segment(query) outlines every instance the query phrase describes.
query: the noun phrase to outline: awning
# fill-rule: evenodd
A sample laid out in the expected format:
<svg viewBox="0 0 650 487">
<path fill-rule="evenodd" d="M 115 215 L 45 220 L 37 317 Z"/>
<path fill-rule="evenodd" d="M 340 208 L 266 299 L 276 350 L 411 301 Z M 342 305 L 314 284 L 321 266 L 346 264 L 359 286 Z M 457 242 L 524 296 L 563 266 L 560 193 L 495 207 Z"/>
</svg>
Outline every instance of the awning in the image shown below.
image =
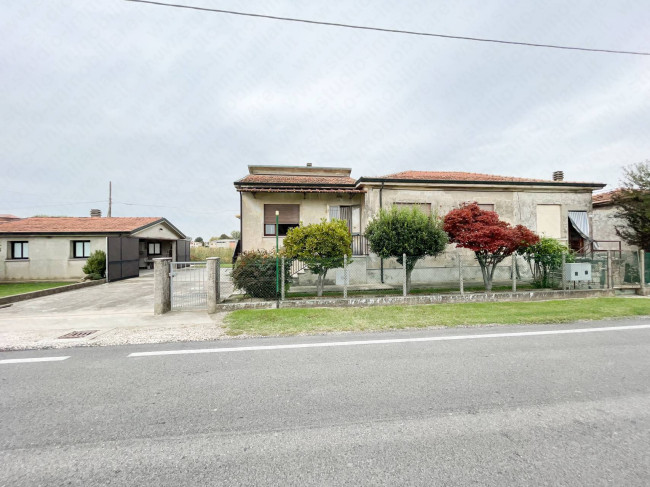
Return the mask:
<svg viewBox="0 0 650 487">
<path fill-rule="evenodd" d="M 590 237 L 590 231 L 589 222 L 586 211 L 569 211 L 568 213 L 569 219 L 574 229 L 586 240 L 592 243 L 594 250 L 598 250 L 598 246 L 596 242 Z"/>
</svg>

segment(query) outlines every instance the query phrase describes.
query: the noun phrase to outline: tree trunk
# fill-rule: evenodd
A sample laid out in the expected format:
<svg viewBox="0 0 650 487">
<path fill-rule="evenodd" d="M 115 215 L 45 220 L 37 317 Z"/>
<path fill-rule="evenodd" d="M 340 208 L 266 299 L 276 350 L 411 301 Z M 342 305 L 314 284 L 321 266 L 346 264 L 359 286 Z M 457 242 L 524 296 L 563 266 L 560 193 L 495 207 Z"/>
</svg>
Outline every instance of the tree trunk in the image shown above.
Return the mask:
<svg viewBox="0 0 650 487">
<path fill-rule="evenodd" d="M 324 285 L 324 281 L 327 273 L 326 269 L 322 274 L 318 274 L 317 285 L 317 297 L 322 297 L 323 293 Z"/>
</svg>

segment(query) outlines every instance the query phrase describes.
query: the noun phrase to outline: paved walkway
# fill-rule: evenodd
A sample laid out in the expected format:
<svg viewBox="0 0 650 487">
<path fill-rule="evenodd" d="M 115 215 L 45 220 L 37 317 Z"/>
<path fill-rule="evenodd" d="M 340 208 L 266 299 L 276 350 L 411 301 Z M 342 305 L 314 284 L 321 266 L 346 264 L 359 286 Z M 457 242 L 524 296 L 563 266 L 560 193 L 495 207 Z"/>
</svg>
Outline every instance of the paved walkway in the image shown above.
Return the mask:
<svg viewBox="0 0 650 487">
<path fill-rule="evenodd" d="M 84 344 L 97 345 L 216 339 L 224 335 L 220 325 L 223 315 L 219 314 L 210 316 L 204 311 L 174 312 L 161 316 L 153 315 L 153 271 L 144 271 L 140 277 L 19 302 L 5 308 L 0 308 L 0 349 L 55 348 Z M 87 338 L 62 340 L 57 338 L 67 333 L 82 330 L 98 330 Z"/>
</svg>

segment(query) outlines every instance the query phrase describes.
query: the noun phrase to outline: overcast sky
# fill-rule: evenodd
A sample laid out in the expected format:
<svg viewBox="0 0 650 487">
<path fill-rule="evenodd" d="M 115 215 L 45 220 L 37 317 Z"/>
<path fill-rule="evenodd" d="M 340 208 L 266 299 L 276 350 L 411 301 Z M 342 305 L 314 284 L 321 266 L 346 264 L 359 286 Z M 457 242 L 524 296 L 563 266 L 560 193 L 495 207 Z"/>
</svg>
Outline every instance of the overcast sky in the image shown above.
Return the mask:
<svg viewBox="0 0 650 487">
<path fill-rule="evenodd" d="M 31 0 L 4 3 L 0 17 L 0 74 L 1 152 L 0 213 L 87 216 L 91 207 L 107 210 L 108 180 L 113 180 L 113 216 L 165 216 L 189 236 L 207 238 L 238 229 L 239 198 L 232 183 L 247 173 L 248 164 L 351 166 L 353 177 L 382 175 L 403 170 L 455 170 L 549 179 L 553 170 L 563 170 L 567 180 L 604 182 L 614 188 L 626 165 L 650 159 L 650 57 L 542 49 L 392 34 L 282 22 L 108 0 Z M 650 51 L 650 11 L 647 0 L 525 2 L 484 0 L 450 2 L 357 0 L 285 1 L 183 0 L 184 4 L 327 21 L 448 34 L 621 50 Z"/>
</svg>

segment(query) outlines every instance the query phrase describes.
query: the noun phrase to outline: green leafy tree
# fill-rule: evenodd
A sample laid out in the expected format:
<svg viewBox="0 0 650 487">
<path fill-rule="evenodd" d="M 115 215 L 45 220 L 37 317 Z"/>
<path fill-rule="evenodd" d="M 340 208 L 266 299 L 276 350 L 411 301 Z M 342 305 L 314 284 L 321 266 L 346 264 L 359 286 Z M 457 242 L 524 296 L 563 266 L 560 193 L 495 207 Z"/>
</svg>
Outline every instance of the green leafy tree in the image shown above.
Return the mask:
<svg viewBox="0 0 650 487">
<path fill-rule="evenodd" d="M 625 173 L 622 183 L 622 188 L 614 194 L 612 200 L 619 210 L 617 216 L 625 220 L 627 226 L 617 228 L 616 233 L 629 244 L 650 251 L 650 160 L 625 168 Z"/>
<path fill-rule="evenodd" d="M 231 233 L 231 238 L 234 239 L 239 240 L 241 236 L 241 232 L 237 230 L 233 230 Z"/>
<path fill-rule="evenodd" d="M 402 254 L 406 254 L 406 281 L 407 293 L 411 289 L 411 275 L 417 261 L 427 256 L 437 256 L 445 250 L 449 238 L 442 227 L 442 222 L 437 215 L 431 216 L 425 214 L 416 208 L 398 208 L 394 206 L 387 210 L 382 209 L 377 217 L 370 222 L 366 228 L 365 235 L 369 242 L 372 252 L 383 258 L 395 257 L 398 263 L 404 266 Z"/>
<path fill-rule="evenodd" d="M 230 236 L 226 235 L 228 234 L 222 233 L 220 237 L 219 236 L 219 240 L 230 239 Z"/>
<path fill-rule="evenodd" d="M 352 238 L 346 222 L 339 220 L 333 220 L 329 222 L 323 219 L 320 223 L 296 227 L 289 230 L 283 241 L 285 256 L 303 261 L 308 269 L 317 276 L 317 295 L 322 296 L 325 277 L 329 269 L 342 267 L 344 263 L 344 256 L 351 257 L 352 253 L 351 247 L 352 243 Z"/>
<path fill-rule="evenodd" d="M 90 275 L 94 279 L 99 279 L 105 277 L 106 267 L 106 256 L 105 252 L 100 250 L 96 250 L 87 258 L 86 263 L 82 269 L 85 274 Z"/>
<path fill-rule="evenodd" d="M 554 238 L 542 237 L 538 242 L 522 249 L 517 252 L 528 262 L 533 276 L 533 286 L 543 288 L 553 287 L 556 283 L 552 276 L 558 271 L 561 272 L 562 264 L 562 255 L 566 254 L 566 262 L 573 262 L 574 258 L 568 247 Z"/>
<path fill-rule="evenodd" d="M 199 237 L 196 237 L 194 241 L 197 242 L 203 243 L 204 241 L 202 237 L 198 236 Z"/>
</svg>

